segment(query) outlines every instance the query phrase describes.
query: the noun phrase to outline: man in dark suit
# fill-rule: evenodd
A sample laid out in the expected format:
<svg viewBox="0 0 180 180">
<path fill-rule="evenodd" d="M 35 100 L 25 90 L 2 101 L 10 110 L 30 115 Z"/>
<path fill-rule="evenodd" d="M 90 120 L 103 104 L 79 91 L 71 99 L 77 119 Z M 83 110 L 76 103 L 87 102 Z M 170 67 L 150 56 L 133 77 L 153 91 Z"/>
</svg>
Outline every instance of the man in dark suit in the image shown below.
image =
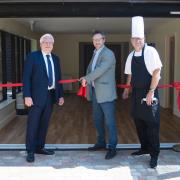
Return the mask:
<svg viewBox="0 0 180 180">
<path fill-rule="evenodd" d="M 59 105 L 63 105 L 64 102 L 62 85 L 57 82 L 61 79 L 61 73 L 59 61 L 59 58 L 55 55 L 51 53 L 53 49 L 54 39 L 51 34 L 44 34 L 40 39 L 40 44 L 41 50 L 33 52 L 27 56 L 24 68 L 23 84 L 24 86 L 23 90 L 23 94 L 25 99 L 25 106 L 29 107 L 29 111 L 27 125 L 26 141 L 27 159 L 26 157 L 27 162 L 34 162 L 34 153 L 48 155 L 53 155 L 54 153 L 53 151 L 45 149 L 45 141 L 48 128 L 49 121 L 51 116 L 53 105 L 56 101 Z"/>
</svg>

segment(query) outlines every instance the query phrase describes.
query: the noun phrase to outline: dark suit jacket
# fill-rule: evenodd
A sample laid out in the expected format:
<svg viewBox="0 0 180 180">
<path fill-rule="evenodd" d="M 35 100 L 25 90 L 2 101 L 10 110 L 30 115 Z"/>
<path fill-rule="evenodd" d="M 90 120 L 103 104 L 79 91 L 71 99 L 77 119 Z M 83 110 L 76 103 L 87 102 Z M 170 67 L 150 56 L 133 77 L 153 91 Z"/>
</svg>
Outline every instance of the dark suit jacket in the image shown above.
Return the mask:
<svg viewBox="0 0 180 180">
<path fill-rule="evenodd" d="M 48 77 L 46 67 L 43 56 L 41 51 L 36 51 L 29 54 L 26 59 L 24 67 L 23 84 L 24 85 L 23 90 L 23 96 L 26 97 L 31 97 L 33 101 L 34 105 L 43 105 L 45 104 L 48 91 Z M 55 55 L 51 53 L 54 64 L 55 76 L 55 96 L 53 99 L 54 103 L 57 102 L 60 97 L 63 97 L 63 90 L 62 85 L 57 82 L 62 79 L 61 78 L 61 71 L 60 67 L 59 58 Z"/>
</svg>

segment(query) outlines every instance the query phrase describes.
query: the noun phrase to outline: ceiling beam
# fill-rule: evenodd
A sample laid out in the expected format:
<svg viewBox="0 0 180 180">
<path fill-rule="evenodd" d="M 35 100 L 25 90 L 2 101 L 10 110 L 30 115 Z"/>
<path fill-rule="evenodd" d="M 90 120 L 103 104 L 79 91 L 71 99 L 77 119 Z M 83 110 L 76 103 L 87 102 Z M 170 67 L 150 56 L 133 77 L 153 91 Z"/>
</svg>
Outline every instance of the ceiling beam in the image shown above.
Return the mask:
<svg viewBox="0 0 180 180">
<path fill-rule="evenodd" d="M 51 2 L 123 2 L 138 3 L 177 3 L 180 1 L 178 0 L 110 0 L 112 1 L 108 0 L 51 0 Z M 16 2 L 20 3 L 18 2 L 49 2 L 49 0 L 1 0 L 0 3 L 5 3 Z"/>
<path fill-rule="evenodd" d="M 142 3 L 126 2 L 42 2 L 36 2 L 7 3 L 9 2 L 4 3 L 0 3 L 0 17 L 6 18 L 15 17 L 15 18 L 22 17 L 131 17 L 136 15 L 140 15 L 146 17 L 180 17 L 180 2 L 176 3 Z"/>
</svg>

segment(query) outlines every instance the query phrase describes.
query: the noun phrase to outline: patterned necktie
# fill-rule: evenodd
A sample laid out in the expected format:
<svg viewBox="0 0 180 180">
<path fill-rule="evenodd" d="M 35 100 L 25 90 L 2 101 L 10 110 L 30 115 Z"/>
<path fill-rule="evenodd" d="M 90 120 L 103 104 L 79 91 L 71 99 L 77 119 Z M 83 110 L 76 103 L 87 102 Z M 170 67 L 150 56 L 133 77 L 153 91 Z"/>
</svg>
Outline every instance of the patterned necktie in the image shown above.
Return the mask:
<svg viewBox="0 0 180 180">
<path fill-rule="evenodd" d="M 48 69 L 48 86 L 51 87 L 53 83 L 53 78 L 52 67 L 50 59 L 50 55 L 46 55 L 47 59 Z"/>
</svg>

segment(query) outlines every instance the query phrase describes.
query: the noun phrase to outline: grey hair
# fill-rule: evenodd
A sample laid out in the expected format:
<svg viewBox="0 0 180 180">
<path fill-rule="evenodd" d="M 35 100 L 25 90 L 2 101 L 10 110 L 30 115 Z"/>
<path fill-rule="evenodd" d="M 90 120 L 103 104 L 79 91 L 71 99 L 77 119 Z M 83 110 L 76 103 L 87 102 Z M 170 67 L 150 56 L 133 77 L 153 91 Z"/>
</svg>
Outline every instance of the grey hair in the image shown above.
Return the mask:
<svg viewBox="0 0 180 180">
<path fill-rule="evenodd" d="M 46 39 L 51 39 L 54 44 L 54 37 L 50 34 L 45 34 L 43 35 L 42 35 L 40 39 L 40 43 L 41 43 Z"/>
</svg>

